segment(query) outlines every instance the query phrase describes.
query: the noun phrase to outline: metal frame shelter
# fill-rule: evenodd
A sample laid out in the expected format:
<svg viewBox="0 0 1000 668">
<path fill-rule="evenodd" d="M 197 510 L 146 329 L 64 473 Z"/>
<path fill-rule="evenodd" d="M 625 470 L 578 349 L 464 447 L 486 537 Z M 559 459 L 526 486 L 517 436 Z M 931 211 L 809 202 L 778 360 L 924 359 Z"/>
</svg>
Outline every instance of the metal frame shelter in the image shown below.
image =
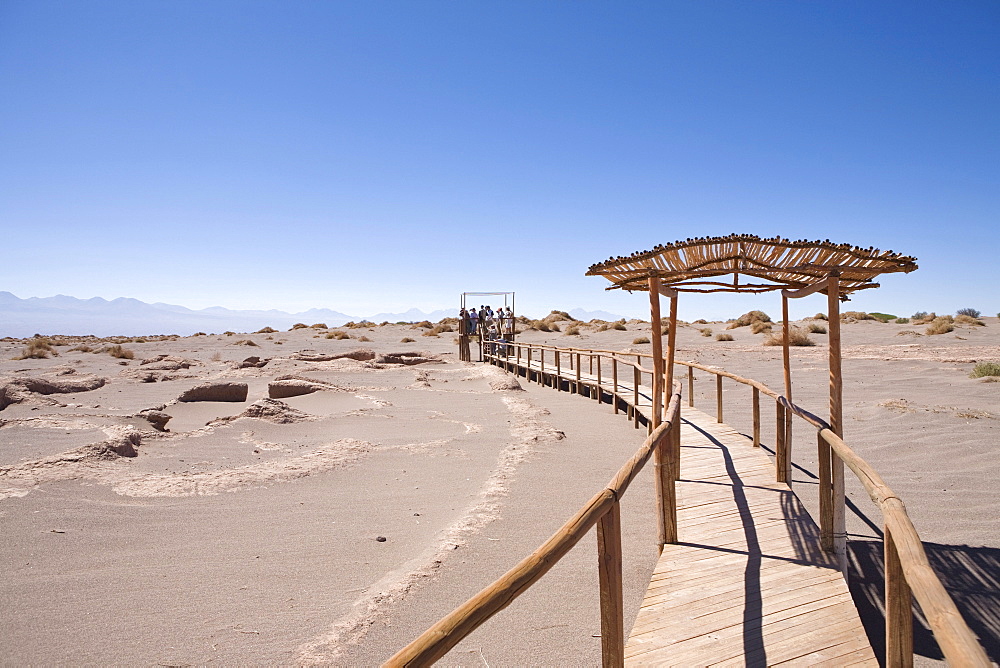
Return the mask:
<svg viewBox="0 0 1000 668">
<path fill-rule="evenodd" d="M 747 292 L 752 293 L 782 291 L 784 397 L 791 403 L 792 391 L 789 346 L 790 338 L 788 300 L 805 297 L 818 292 L 827 295 L 829 328 L 830 427 L 841 438 L 843 434 L 840 304 L 854 291 L 879 287 L 873 279 L 883 273 L 910 272 L 917 269 L 915 258 L 873 248 L 862 248 L 825 241 L 792 241 L 778 237 L 762 239 L 754 235 L 732 235 L 724 237 L 704 237 L 671 243 L 590 266 L 587 276 L 603 276 L 613 283 L 607 290 L 649 291 L 654 366 L 653 385 L 652 430 L 660 425 L 672 383 L 676 345 L 677 301 L 679 293 Z M 822 547 L 837 556 L 842 572 L 847 572 L 843 460 L 833 457 L 829 445 L 819 441 L 820 481 L 829 481 L 829 492 L 821 495 L 821 505 L 832 514 L 832 532 L 822 536 Z M 785 444 L 783 461 L 778 461 L 779 481 L 791 481 L 791 412 L 780 408 L 785 429 L 777 437 Z M 660 295 L 670 298 L 666 362 L 664 366 Z"/>
<path fill-rule="evenodd" d="M 471 336 L 476 335 L 479 341 L 479 361 L 483 362 L 483 344 L 482 337 L 470 332 L 465 331 L 465 327 L 464 323 L 460 323 L 459 330 L 459 357 L 461 361 L 471 361 L 471 354 L 469 346 L 469 340 Z M 461 309 L 467 308 L 467 297 L 503 296 L 504 300 L 504 309 L 509 306 L 516 319 L 515 298 L 515 292 L 465 292 L 461 293 Z M 508 305 L 508 295 L 511 299 Z M 511 341 L 514 337 L 512 332 Z"/>
</svg>

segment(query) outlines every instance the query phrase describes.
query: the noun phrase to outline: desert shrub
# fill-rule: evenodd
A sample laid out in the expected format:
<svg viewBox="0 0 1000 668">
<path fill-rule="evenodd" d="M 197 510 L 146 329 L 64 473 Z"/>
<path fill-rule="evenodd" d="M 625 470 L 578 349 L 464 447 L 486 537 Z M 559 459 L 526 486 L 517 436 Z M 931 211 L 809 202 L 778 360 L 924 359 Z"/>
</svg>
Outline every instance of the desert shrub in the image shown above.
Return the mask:
<svg viewBox="0 0 1000 668">
<path fill-rule="evenodd" d="M 111 346 L 108 350 L 108 354 L 112 357 L 122 359 L 134 359 L 134 353 L 131 349 L 124 348 L 119 344 Z"/>
<path fill-rule="evenodd" d="M 701 328 L 699 331 L 703 337 L 711 337 L 714 331 L 710 328 Z"/>
<path fill-rule="evenodd" d="M 715 341 L 733 341 L 734 339 L 732 335 L 727 333 L 720 333 L 715 336 Z"/>
<path fill-rule="evenodd" d="M 197 332 L 191 336 L 194 336 L 192 337 L 206 336 L 206 333 L 204 332 Z"/>
<path fill-rule="evenodd" d="M 972 326 L 985 326 L 985 323 L 984 323 L 976 317 L 974 317 L 964 314 L 959 314 L 953 319 L 956 324 Z"/>
<path fill-rule="evenodd" d="M 312 325 L 310 325 L 310 328 L 317 329 L 328 329 L 328 326 L 324 323 L 316 323 Z"/>
<path fill-rule="evenodd" d="M 411 329 L 417 329 L 422 328 L 427 329 L 431 329 L 435 326 L 430 322 L 426 320 L 411 325 Z"/>
<path fill-rule="evenodd" d="M 578 322 L 578 320 L 566 312 L 557 310 L 552 310 L 548 316 L 546 316 L 546 319 L 559 320 L 564 320 L 569 321 Z"/>
<path fill-rule="evenodd" d="M 41 359 L 48 358 L 50 354 L 58 356 L 57 352 L 53 350 L 50 340 L 44 337 L 38 337 L 30 339 L 27 345 L 22 351 L 21 355 L 12 359 Z"/>
<path fill-rule="evenodd" d="M 360 342 L 369 342 L 372 340 L 366 336 L 362 335 L 356 339 Z"/>
<path fill-rule="evenodd" d="M 309 326 L 304 323 L 296 323 L 287 331 L 292 331 L 300 329 L 309 328 L 307 327 Z"/>
<path fill-rule="evenodd" d="M 568 327 L 564 334 L 564 335 L 575 336 L 580 336 L 580 327 L 576 325 L 571 325 L 573 326 Z"/>
<path fill-rule="evenodd" d="M 759 321 L 754 321 L 751 325 L 751 333 L 754 334 L 767 333 L 772 331 L 772 323 L 758 320 Z"/>
<path fill-rule="evenodd" d="M 561 332 L 561 329 L 559 325 L 553 322 L 550 326 L 551 331 L 554 332 Z"/>
<path fill-rule="evenodd" d="M 967 316 L 974 319 L 978 319 L 982 317 L 982 313 L 978 310 L 973 308 L 963 308 L 956 311 L 956 316 Z"/>
<path fill-rule="evenodd" d="M 978 362 L 970 374 L 970 378 L 977 378 L 991 376 L 1000 376 L 1000 362 Z"/>
<path fill-rule="evenodd" d="M 90 346 L 85 344 L 81 344 L 70 349 L 71 352 L 74 351 L 89 353 L 93 351 L 93 348 Z"/>
<path fill-rule="evenodd" d="M 789 346 L 814 346 L 815 342 L 810 339 L 806 331 L 797 327 L 791 327 L 789 333 Z M 770 346 L 783 346 L 783 333 L 771 333 L 763 340 L 763 345 Z"/>
<path fill-rule="evenodd" d="M 808 328 L 809 333 L 823 334 L 827 334 L 827 330 L 825 326 L 814 323 L 811 323 Z"/>
<path fill-rule="evenodd" d="M 877 318 L 870 314 L 865 312 L 851 311 L 841 312 L 840 316 L 841 322 L 849 323 L 852 322 L 866 320 L 876 320 Z"/>
<path fill-rule="evenodd" d="M 608 324 L 602 324 L 598 326 L 597 331 L 600 332 L 606 331 L 610 328 Z"/>
<path fill-rule="evenodd" d="M 899 317 L 901 318 L 896 318 L 894 322 L 897 324 L 907 324 L 911 321 L 910 320 L 909 318 Z"/>
<path fill-rule="evenodd" d="M 246 339 L 242 340 L 235 341 L 232 345 L 239 345 L 253 347 L 258 347 L 258 343 L 257 345 L 253 340 Z"/>
<path fill-rule="evenodd" d="M 409 337 L 404 337 L 399 341 L 402 343 L 412 343 L 416 340 Z"/>
<path fill-rule="evenodd" d="M 269 326 L 265 326 L 265 327 L 261 329 L 254 333 L 262 334 L 266 334 L 275 333 L 279 330 L 274 329 Z"/>
<path fill-rule="evenodd" d="M 222 356 L 220 352 L 215 352 L 210 358 L 211 361 L 215 361 L 217 362 L 222 360 Z"/>
<path fill-rule="evenodd" d="M 867 314 L 876 320 L 886 323 L 897 318 L 897 316 L 889 314 L 876 312 L 872 312 Z"/>
<path fill-rule="evenodd" d="M 440 338 L 439 334 L 433 329 L 429 329 L 431 330 L 425 330 L 421 335 L 425 337 L 431 337 Z"/>
<path fill-rule="evenodd" d="M 762 311 L 754 310 L 746 313 L 731 322 L 727 328 L 727 330 L 750 325 L 755 322 L 763 322 L 767 323 L 771 322 L 771 318 L 767 314 Z"/>
<path fill-rule="evenodd" d="M 912 325 L 913 324 L 917 325 L 922 324 L 926 324 L 933 321 L 937 317 L 935 313 L 929 313 L 921 311 L 918 311 L 911 316 Z"/>
<path fill-rule="evenodd" d="M 816 313 L 813 317 L 813 319 L 820 320 L 828 320 L 828 318 L 826 314 L 822 313 Z"/>
<path fill-rule="evenodd" d="M 235 332 L 231 331 L 228 331 L 224 332 L 224 334 L 225 336 L 230 337 L 235 335 Z"/>
<path fill-rule="evenodd" d="M 947 333 L 953 331 L 954 327 L 950 316 L 935 318 L 928 326 L 924 332 L 928 335 L 935 335 Z"/>
<path fill-rule="evenodd" d="M 709 322 L 704 319 L 698 319 L 692 322 L 694 323 L 691 324 L 709 324 L 707 323 Z"/>
<path fill-rule="evenodd" d="M 611 327 L 613 329 L 619 331 L 627 331 L 627 327 L 626 327 L 625 323 L 619 321 L 619 322 L 614 323 Z"/>
<path fill-rule="evenodd" d="M 338 330 L 334 331 L 326 334 L 325 338 L 330 339 L 338 339 L 336 340 L 351 339 L 350 335 L 345 332 Z"/>
<path fill-rule="evenodd" d="M 535 330 L 544 332 L 548 332 L 552 331 L 548 323 L 542 320 L 535 320 L 531 322 L 530 328 Z"/>
<path fill-rule="evenodd" d="M 647 344 L 650 343 L 650 339 L 646 337 L 639 337 L 634 339 L 632 343 L 635 345 L 643 344 Z"/>
</svg>

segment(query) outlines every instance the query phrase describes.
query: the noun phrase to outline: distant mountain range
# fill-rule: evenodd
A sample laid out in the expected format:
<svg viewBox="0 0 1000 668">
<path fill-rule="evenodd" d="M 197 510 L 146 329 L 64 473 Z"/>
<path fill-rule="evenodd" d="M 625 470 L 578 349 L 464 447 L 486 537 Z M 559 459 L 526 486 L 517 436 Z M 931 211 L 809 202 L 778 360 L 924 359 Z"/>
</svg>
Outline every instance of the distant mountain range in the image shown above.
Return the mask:
<svg viewBox="0 0 1000 668">
<path fill-rule="evenodd" d="M 324 323 L 332 327 L 342 325 L 349 321 L 396 322 L 436 321 L 457 314 L 455 309 L 433 311 L 428 314 L 415 308 L 402 313 L 382 313 L 366 316 L 355 316 L 328 309 L 311 309 L 297 314 L 274 310 L 234 310 L 218 307 L 194 310 L 181 306 L 162 303 L 149 304 L 135 299 L 122 297 L 108 301 L 102 298 L 80 299 L 64 295 L 42 298 L 34 297 L 22 299 L 9 292 L 0 291 L 0 337 L 29 337 L 38 334 L 49 335 L 53 334 L 111 336 L 118 335 L 133 336 L 163 334 L 190 335 L 197 332 L 220 333 L 225 331 L 252 332 L 267 326 L 286 331 L 295 323 Z M 568 312 L 574 317 L 584 320 L 594 319 L 615 320 L 621 317 L 606 312 L 575 309 Z"/>
</svg>

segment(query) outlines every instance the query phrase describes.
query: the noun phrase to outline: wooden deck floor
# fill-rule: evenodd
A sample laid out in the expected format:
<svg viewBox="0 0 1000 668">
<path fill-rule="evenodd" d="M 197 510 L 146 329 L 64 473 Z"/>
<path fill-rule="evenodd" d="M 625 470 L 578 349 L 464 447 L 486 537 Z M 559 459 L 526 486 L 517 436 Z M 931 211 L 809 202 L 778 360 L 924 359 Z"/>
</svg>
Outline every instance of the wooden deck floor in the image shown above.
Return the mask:
<svg viewBox="0 0 1000 668">
<path fill-rule="evenodd" d="M 845 582 L 833 558 L 819 548 L 818 528 L 787 484 L 775 482 L 775 466 L 760 448 L 753 448 L 751 440 L 695 408 L 682 407 L 681 474 L 677 486 L 679 543 L 666 545 L 657 564 L 637 618 L 626 643 L 625 662 L 629 666 L 792 665 L 878 665 Z M 616 395 L 631 405 L 635 392 L 631 384 L 620 383 Z M 640 387 L 639 414 L 647 413 L 649 388 Z M 576 371 L 560 370 L 565 383 L 574 383 Z M 588 374 L 579 375 L 582 382 L 596 380 Z M 538 371 L 538 362 L 532 361 L 532 371 Z M 605 394 L 612 389 L 605 378 Z M 546 366 L 546 375 L 556 371 Z"/>
</svg>

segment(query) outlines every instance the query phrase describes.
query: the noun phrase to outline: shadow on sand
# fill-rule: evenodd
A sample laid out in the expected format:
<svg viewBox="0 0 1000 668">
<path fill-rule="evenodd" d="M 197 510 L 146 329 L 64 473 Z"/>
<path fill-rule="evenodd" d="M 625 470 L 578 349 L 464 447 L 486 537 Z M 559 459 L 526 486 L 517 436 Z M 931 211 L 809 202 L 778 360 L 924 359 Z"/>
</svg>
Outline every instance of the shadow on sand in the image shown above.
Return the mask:
<svg viewBox="0 0 1000 668">
<path fill-rule="evenodd" d="M 992 661 L 1000 663 L 1000 549 L 959 545 L 947 545 L 923 542 L 930 563 L 954 601 L 969 626 L 977 636 Z M 848 546 L 851 569 L 850 589 L 876 656 L 884 658 L 884 564 L 883 543 L 879 541 L 851 541 Z M 934 659 L 944 659 L 943 655 L 918 607 L 914 602 L 914 654 Z"/>
</svg>

